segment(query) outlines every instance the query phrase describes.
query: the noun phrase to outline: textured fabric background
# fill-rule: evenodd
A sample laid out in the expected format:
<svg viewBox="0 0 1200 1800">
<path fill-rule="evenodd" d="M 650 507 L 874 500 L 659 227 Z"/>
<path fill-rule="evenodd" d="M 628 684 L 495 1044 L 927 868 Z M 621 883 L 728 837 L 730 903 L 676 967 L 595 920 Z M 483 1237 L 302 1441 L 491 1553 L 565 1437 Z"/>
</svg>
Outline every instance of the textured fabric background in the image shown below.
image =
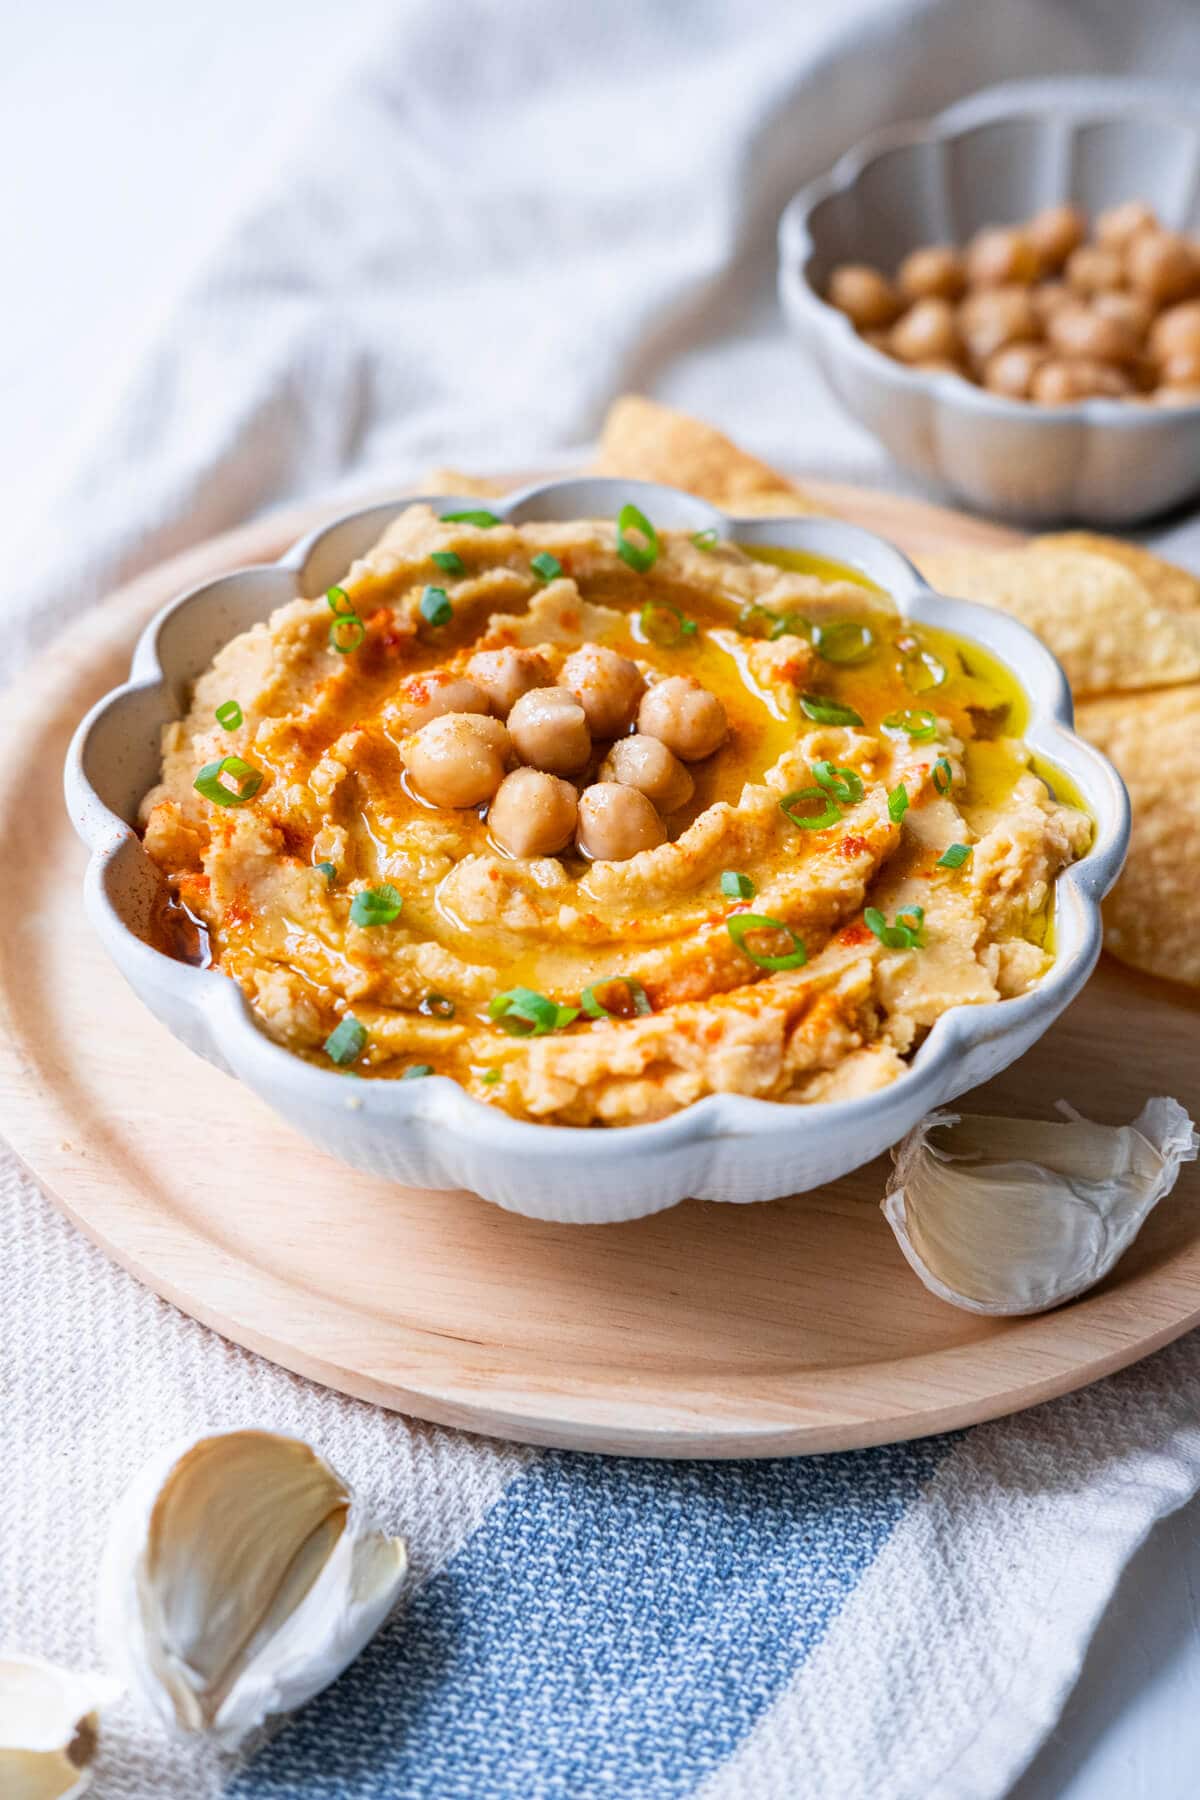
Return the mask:
<svg viewBox="0 0 1200 1800">
<path fill-rule="evenodd" d="M 91 1584 L 108 1510 L 130 1472 L 162 1441 L 209 1424 L 269 1424 L 313 1440 L 409 1539 L 415 1571 L 407 1605 L 356 1668 L 239 1771 L 197 1746 L 172 1746 L 130 1705 L 108 1722 L 99 1800 L 282 1796 L 675 1796 L 914 1800 L 1000 1796 L 1053 1723 L 1122 1565 L 1156 1516 L 1182 1502 L 1200 1481 L 1200 1347 L 1192 1340 L 1083 1395 L 949 1440 L 809 1461 L 752 1465 L 658 1465 L 527 1452 L 408 1422 L 314 1388 L 225 1343 L 141 1290 L 60 1220 L 8 1160 L 0 1166 L 0 1460 L 7 1502 L 0 1532 L 0 1642 L 83 1663 L 92 1657 Z M 709 415 L 787 466 L 886 480 L 878 451 L 832 408 L 779 324 L 772 296 L 773 222 L 791 190 L 877 124 L 929 112 L 990 81 L 1082 69 L 1170 77 L 1195 94 L 1200 22 L 1192 6 L 1118 0 L 846 0 L 837 8 L 736 0 L 564 7 L 542 0 L 408 4 L 317 117 L 276 192 L 253 203 L 150 350 L 115 415 L 82 423 L 77 463 L 48 517 L 28 518 L 21 594 L 8 602 L 0 656 L 11 671 L 37 631 L 155 559 L 289 495 L 412 473 L 427 461 L 520 467 L 587 440 L 614 392 L 637 385 Z M 1171 539 L 1186 554 L 1197 538 L 1186 522 Z"/>
</svg>

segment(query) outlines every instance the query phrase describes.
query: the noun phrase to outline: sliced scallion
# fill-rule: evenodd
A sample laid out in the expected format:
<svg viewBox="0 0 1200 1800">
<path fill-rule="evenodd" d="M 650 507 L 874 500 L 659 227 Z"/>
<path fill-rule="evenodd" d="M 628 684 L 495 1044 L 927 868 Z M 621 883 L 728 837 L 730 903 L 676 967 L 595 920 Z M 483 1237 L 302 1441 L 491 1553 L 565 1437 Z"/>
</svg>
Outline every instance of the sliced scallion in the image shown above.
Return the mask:
<svg viewBox="0 0 1200 1800">
<path fill-rule="evenodd" d="M 906 735 L 912 743 L 932 741 L 937 735 L 937 719 L 933 713 L 923 709 L 907 709 L 889 714 L 882 721 L 882 730 L 893 736 Z"/>
<path fill-rule="evenodd" d="M 952 869 L 959 869 L 972 854 L 972 847 L 961 843 L 952 843 L 938 859 L 936 866 Z"/>
<path fill-rule="evenodd" d="M 818 784 L 837 801 L 843 804 L 855 804 L 862 799 L 864 791 L 863 783 L 856 771 L 847 767 L 834 765 L 828 760 L 821 760 L 813 765 L 813 774 Z"/>
<path fill-rule="evenodd" d="M 244 716 L 241 708 L 237 701 L 232 699 L 223 703 L 215 709 L 215 716 L 218 722 L 225 730 L 230 731 L 238 729 L 244 723 Z"/>
<path fill-rule="evenodd" d="M 462 559 L 455 551 L 436 551 L 431 553 L 431 559 L 435 565 L 445 573 L 452 575 L 462 575 L 465 571 L 465 565 Z"/>
<path fill-rule="evenodd" d="M 814 786 L 789 793 L 780 800 L 780 808 L 793 825 L 802 830 L 821 830 L 838 823 L 842 817 L 841 809 L 828 791 L 823 786 Z M 820 807 L 820 812 L 805 811 L 815 805 Z"/>
<path fill-rule="evenodd" d="M 543 581 L 547 583 L 561 577 L 563 573 L 562 566 L 558 559 L 548 552 L 542 552 L 531 558 L 531 567 L 535 574 Z"/>
<path fill-rule="evenodd" d="M 917 905 L 898 912 L 894 924 L 889 925 L 884 915 L 876 908 L 867 908 L 864 913 L 864 921 L 870 930 L 885 947 L 893 949 L 911 949 L 920 947 L 920 935 L 924 917 L 923 909 Z"/>
<path fill-rule="evenodd" d="M 426 1064 L 413 1064 L 404 1069 L 400 1077 L 401 1080 L 408 1080 L 425 1078 L 434 1075 L 433 1066 Z"/>
<path fill-rule="evenodd" d="M 361 928 L 372 928 L 391 923 L 397 918 L 403 906 L 403 898 L 391 883 L 385 883 L 378 888 L 363 890 L 354 895 L 350 910 L 350 921 Z"/>
<path fill-rule="evenodd" d="M 898 784 L 888 795 L 888 811 L 892 822 L 899 824 L 908 809 L 909 801 L 907 791 L 903 784 Z"/>
<path fill-rule="evenodd" d="M 714 526 L 691 534 L 690 542 L 698 549 L 705 551 L 710 551 L 716 547 L 719 541 L 719 533 Z"/>
<path fill-rule="evenodd" d="M 932 778 L 936 790 L 943 795 L 949 792 L 953 784 L 953 767 L 946 756 L 940 756 L 932 766 Z"/>
<path fill-rule="evenodd" d="M 418 1009 L 422 1014 L 445 1020 L 453 1019 L 456 1009 L 455 1004 L 449 997 L 437 992 L 429 992 L 420 1003 Z"/>
<path fill-rule="evenodd" d="M 734 914 L 726 921 L 727 929 L 735 945 L 758 967 L 771 972 L 781 972 L 802 967 L 807 961 L 806 947 L 795 932 L 784 922 L 771 917 L 746 912 Z M 791 941 L 792 947 L 786 954 L 771 956 L 757 952 L 745 941 L 750 934 L 764 931 L 785 933 Z"/>
<path fill-rule="evenodd" d="M 247 763 L 237 755 L 230 755 L 202 766 L 194 781 L 194 788 L 212 803 L 227 807 L 241 806 L 254 797 L 261 787 L 264 777 L 262 772 Z M 222 780 L 226 775 L 236 784 L 232 789 Z"/>
<path fill-rule="evenodd" d="M 429 624 L 438 627 L 448 624 L 453 616 L 453 606 L 445 590 L 439 587 L 430 585 L 425 587 L 422 593 L 419 608 L 421 615 Z"/>
<path fill-rule="evenodd" d="M 615 976 L 584 988 L 581 998 L 582 1012 L 592 1019 L 613 1018 L 625 1018 L 650 1015 L 652 1008 L 646 990 L 636 979 L 624 976 Z M 608 1005 L 597 996 L 599 992 L 607 992 L 613 989 L 625 990 L 626 1004 Z"/>
<path fill-rule="evenodd" d="M 331 861 L 323 861 L 314 865 L 314 871 L 323 874 L 328 885 L 332 886 L 336 878 L 336 867 Z"/>
<path fill-rule="evenodd" d="M 838 726 L 861 726 L 863 722 L 861 715 L 851 708 L 825 695 L 806 693 L 800 697 L 801 709 L 805 716 L 817 723 Z"/>
<path fill-rule="evenodd" d="M 354 602 L 345 590 L 339 586 L 332 586 L 327 591 L 326 597 L 329 608 L 334 614 L 340 617 L 352 618 L 357 616 L 357 610 Z"/>
<path fill-rule="evenodd" d="M 754 883 L 746 874 L 726 869 L 720 877 L 721 890 L 727 897 L 742 900 L 752 899 L 757 891 Z"/>
<path fill-rule="evenodd" d="M 868 661 L 875 651 L 877 640 L 872 628 L 863 622 L 851 620 L 836 620 L 826 624 L 817 624 L 814 629 L 814 646 L 822 659 L 836 665 L 855 665 Z"/>
<path fill-rule="evenodd" d="M 653 567 L 659 556 L 660 546 L 656 530 L 644 513 L 634 504 L 626 503 L 617 515 L 617 553 L 636 572 L 644 573 Z M 635 531 L 643 542 L 637 542 L 631 535 Z"/>
<path fill-rule="evenodd" d="M 334 1063 L 342 1066 L 352 1063 L 358 1059 L 366 1045 L 368 1034 L 362 1024 L 348 1013 L 326 1040 L 324 1047 L 326 1053 Z"/>
<path fill-rule="evenodd" d="M 468 509 L 446 513 L 440 515 L 442 522 L 465 523 L 481 529 L 488 529 L 499 525 L 500 521 L 497 515 L 486 509 Z"/>
<path fill-rule="evenodd" d="M 548 1034 L 569 1024 L 579 1015 L 579 1008 L 562 1006 L 538 992 L 521 986 L 494 996 L 489 1003 L 489 1016 L 511 1036 L 534 1037 Z"/>
</svg>

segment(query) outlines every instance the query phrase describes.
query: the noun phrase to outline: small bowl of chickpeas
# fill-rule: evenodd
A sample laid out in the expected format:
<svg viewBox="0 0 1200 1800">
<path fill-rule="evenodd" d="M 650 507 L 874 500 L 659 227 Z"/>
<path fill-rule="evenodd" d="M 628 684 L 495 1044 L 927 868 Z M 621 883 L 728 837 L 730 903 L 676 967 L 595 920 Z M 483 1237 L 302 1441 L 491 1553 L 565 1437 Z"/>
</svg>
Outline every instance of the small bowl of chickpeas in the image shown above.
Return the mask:
<svg viewBox="0 0 1200 1800">
<path fill-rule="evenodd" d="M 808 341 L 834 391 L 903 466 L 980 509 L 1024 522 L 1130 523 L 1175 506 L 1200 491 L 1200 213 L 1187 214 L 1200 186 L 1180 173 L 1200 169 L 1200 122 L 1124 108 L 1108 116 L 1018 111 L 964 124 L 959 109 L 927 126 L 900 129 L 851 154 L 790 203 L 780 229 L 780 289 L 785 311 Z"/>
</svg>

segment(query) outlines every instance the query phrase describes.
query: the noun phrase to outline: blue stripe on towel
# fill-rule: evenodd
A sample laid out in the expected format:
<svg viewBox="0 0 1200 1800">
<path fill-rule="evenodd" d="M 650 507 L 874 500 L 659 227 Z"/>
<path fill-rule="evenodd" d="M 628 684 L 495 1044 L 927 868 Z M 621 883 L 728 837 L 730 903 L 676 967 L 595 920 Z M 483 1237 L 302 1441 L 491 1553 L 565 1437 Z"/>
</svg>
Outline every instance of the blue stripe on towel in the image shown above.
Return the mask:
<svg viewBox="0 0 1200 1800">
<path fill-rule="evenodd" d="M 601 1794 L 656 1800 L 685 1795 L 732 1752 L 814 1647 L 954 1440 L 946 1438 L 858 1453 L 768 1462 L 664 1463 L 547 1453 L 511 1485 L 469 1540 L 335 1686 L 310 1704 L 234 1781 L 229 1792 L 246 1800 L 586 1800 Z"/>
</svg>

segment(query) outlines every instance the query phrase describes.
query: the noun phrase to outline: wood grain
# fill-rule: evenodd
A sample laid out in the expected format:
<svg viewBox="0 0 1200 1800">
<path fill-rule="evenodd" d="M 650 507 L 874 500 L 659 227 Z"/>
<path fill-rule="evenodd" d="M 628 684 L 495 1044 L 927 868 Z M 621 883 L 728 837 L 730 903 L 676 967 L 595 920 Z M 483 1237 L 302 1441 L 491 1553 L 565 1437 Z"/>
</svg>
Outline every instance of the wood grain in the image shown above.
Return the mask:
<svg viewBox="0 0 1200 1800">
<path fill-rule="evenodd" d="M 306 1144 L 237 1084 L 191 1056 L 145 1013 L 108 962 L 84 920 L 79 890 L 84 857 L 63 815 L 54 779 L 83 710 L 125 672 L 134 636 L 159 604 L 183 588 L 244 562 L 268 559 L 336 508 L 314 504 L 278 514 L 192 550 L 126 587 L 62 637 L 13 696 L 0 732 L 0 808 L 9 874 L 0 888 L 0 1127 L 40 1184 L 88 1234 L 156 1291 L 232 1338 L 314 1379 L 419 1416 L 537 1443 L 655 1455 L 729 1456 L 817 1451 L 876 1443 L 964 1425 L 1059 1394 L 1145 1355 L 1200 1320 L 1200 1181 L 1193 1166 L 1109 1281 L 1079 1302 L 1033 1321 L 985 1321 L 941 1305 L 913 1278 L 877 1208 L 886 1170 L 879 1162 L 816 1194 L 748 1208 L 691 1202 L 647 1220 L 593 1229 L 551 1226 L 504 1213 L 468 1195 L 407 1190 L 349 1171 Z M 1194 1113 L 1200 1105 L 1197 1000 L 1106 961 L 1075 1005 L 1032 1053 L 971 1099 L 974 1107 L 1043 1116 L 1060 1094 L 1098 1118 L 1124 1122 L 1150 1093 L 1175 1093 Z M 932 506 L 828 486 L 821 499 L 914 552 L 961 542 L 1011 542 L 1013 534 Z"/>
</svg>

